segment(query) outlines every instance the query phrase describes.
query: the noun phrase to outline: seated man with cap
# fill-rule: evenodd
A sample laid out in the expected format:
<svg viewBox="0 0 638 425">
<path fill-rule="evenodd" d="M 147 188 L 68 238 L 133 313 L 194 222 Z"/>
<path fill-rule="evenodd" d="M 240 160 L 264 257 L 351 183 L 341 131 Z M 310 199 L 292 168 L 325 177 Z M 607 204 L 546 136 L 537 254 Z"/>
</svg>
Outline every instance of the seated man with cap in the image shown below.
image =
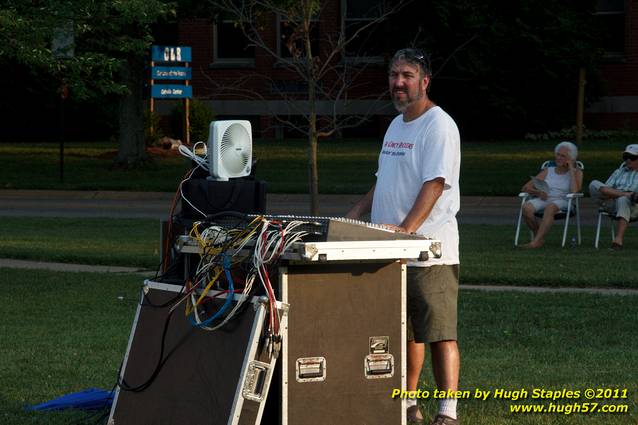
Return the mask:
<svg viewBox="0 0 638 425">
<path fill-rule="evenodd" d="M 630 220 L 638 218 L 638 144 L 629 144 L 623 152 L 623 163 L 619 168 L 614 171 L 604 184 L 597 180 L 591 182 L 589 188 L 591 197 L 595 199 L 611 213 L 616 215 L 617 219 L 616 233 L 611 248 L 615 250 L 622 250 L 624 234 Z"/>
</svg>

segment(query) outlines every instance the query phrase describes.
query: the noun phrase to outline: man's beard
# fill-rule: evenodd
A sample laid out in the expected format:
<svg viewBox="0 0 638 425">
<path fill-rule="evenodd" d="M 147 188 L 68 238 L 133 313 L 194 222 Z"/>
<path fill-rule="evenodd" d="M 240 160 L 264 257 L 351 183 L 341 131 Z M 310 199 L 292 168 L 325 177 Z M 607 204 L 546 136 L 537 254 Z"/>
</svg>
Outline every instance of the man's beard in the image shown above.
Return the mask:
<svg viewBox="0 0 638 425">
<path fill-rule="evenodd" d="M 397 110 L 402 113 L 407 109 L 409 105 L 423 98 L 424 92 L 419 88 L 418 92 L 417 92 L 416 96 L 412 97 L 410 95 L 407 91 L 401 90 L 393 90 L 392 102 Z M 405 93 L 405 99 L 403 100 L 399 99 L 394 96 L 394 93 L 398 93 L 396 92 L 401 92 Z"/>
</svg>

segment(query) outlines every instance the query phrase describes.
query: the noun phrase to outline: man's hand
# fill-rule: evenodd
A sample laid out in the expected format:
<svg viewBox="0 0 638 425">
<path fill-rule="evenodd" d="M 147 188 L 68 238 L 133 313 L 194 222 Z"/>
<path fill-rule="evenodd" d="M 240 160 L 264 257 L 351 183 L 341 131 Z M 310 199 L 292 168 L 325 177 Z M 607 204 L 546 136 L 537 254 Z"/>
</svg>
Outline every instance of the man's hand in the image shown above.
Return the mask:
<svg viewBox="0 0 638 425">
<path fill-rule="evenodd" d="M 607 186 L 601 186 L 599 190 L 599 191 L 603 196 L 604 198 L 609 199 L 614 199 L 619 198 L 624 196 L 629 197 L 631 197 L 634 192 L 628 191 L 623 191 Z"/>
<path fill-rule="evenodd" d="M 382 224 L 383 227 L 389 230 L 395 231 L 396 232 L 400 232 L 407 233 L 407 230 L 404 228 L 403 227 L 391 224 Z"/>
<path fill-rule="evenodd" d="M 538 193 L 538 197 L 543 200 L 547 200 L 548 199 L 548 195 L 547 193 L 543 191 L 539 191 Z"/>
</svg>

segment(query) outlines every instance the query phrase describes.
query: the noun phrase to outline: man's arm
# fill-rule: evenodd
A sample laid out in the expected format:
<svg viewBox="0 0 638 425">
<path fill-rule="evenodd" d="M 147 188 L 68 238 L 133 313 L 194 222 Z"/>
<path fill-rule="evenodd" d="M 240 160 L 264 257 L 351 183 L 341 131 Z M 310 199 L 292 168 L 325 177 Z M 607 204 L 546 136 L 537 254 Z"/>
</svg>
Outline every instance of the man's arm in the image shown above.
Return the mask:
<svg viewBox="0 0 638 425">
<path fill-rule="evenodd" d="M 633 192 L 629 191 L 623 191 L 607 186 L 604 186 L 600 187 L 599 192 L 605 196 L 605 197 L 613 199 L 625 196 L 631 196 Z"/>
<path fill-rule="evenodd" d="M 387 226 L 397 231 L 402 231 L 412 233 L 416 231 L 429 216 L 436 202 L 442 194 L 444 189 L 444 178 L 436 178 L 433 180 L 424 182 L 420 191 L 409 213 L 399 226 Z"/>
<path fill-rule="evenodd" d="M 362 216 L 370 212 L 372 205 L 374 192 L 376 184 L 373 186 L 364 197 L 359 200 L 348 212 L 345 217 L 353 219 L 358 219 Z"/>
</svg>

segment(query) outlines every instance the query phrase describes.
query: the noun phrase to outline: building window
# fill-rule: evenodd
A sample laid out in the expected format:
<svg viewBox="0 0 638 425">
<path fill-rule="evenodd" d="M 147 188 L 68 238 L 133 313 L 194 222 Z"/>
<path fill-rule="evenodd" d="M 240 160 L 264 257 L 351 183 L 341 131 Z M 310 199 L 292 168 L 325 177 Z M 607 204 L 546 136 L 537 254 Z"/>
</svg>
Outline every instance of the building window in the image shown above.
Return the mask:
<svg viewBox="0 0 638 425">
<path fill-rule="evenodd" d="M 624 0 L 598 0 L 595 14 L 602 37 L 602 46 L 605 50 L 605 56 L 610 57 L 616 57 L 623 56 L 625 51 L 625 17 Z"/>
<path fill-rule="evenodd" d="M 277 46 L 280 57 L 288 59 L 295 56 L 300 57 L 305 57 L 305 50 L 304 41 L 302 35 L 294 34 L 297 27 L 296 23 L 278 17 L 278 40 Z M 318 21 L 313 20 L 310 25 L 311 53 L 313 57 L 319 55 L 319 28 Z"/>
<path fill-rule="evenodd" d="M 383 62 L 383 55 L 385 44 L 385 37 L 383 33 L 383 27 L 381 22 L 371 23 L 382 17 L 384 1 L 380 0 L 342 0 L 343 29 L 346 41 L 352 39 L 346 47 L 345 55 L 346 61 Z M 372 25 L 357 34 L 358 30 L 372 23 Z"/>
<path fill-rule="evenodd" d="M 246 65 L 250 66 L 254 65 L 255 49 L 243 32 L 240 26 L 234 21 L 221 19 L 214 24 L 213 45 L 213 56 L 214 64 Z"/>
</svg>

